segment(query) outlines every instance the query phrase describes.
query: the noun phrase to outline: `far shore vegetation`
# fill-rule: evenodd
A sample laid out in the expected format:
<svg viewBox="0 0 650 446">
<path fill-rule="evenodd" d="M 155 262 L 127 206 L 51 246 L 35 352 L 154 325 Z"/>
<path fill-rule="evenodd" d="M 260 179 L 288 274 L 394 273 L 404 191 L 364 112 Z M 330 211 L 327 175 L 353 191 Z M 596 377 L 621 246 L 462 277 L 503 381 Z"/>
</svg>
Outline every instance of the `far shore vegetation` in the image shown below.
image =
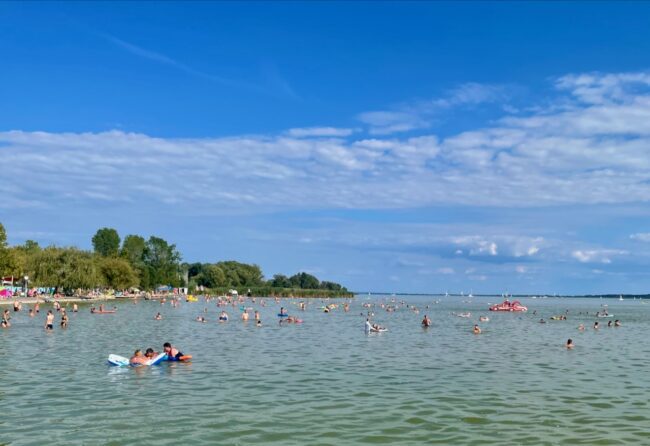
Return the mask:
<svg viewBox="0 0 650 446">
<path fill-rule="evenodd" d="M 28 277 L 28 287 L 52 287 L 59 293 L 69 295 L 82 293 L 86 290 L 101 289 L 124 290 L 135 289 L 154 292 L 161 287 L 187 287 L 190 293 L 221 295 L 236 289 L 239 294 L 250 294 L 256 296 L 299 297 L 353 297 L 352 293 L 338 283 L 320 280 L 311 274 L 300 272 L 291 276 L 277 274 L 267 281 L 259 265 L 230 261 L 221 261 L 214 263 L 183 263 L 176 246 L 159 237 L 152 236 L 147 239 L 138 235 L 127 235 L 122 241 L 116 229 L 100 228 L 92 238 L 93 251 L 82 250 L 75 247 L 40 246 L 36 241 L 28 240 L 22 245 L 8 246 L 4 226 L 0 223 L 0 277 L 15 277 L 17 286 L 24 286 L 24 277 Z"/>
</svg>

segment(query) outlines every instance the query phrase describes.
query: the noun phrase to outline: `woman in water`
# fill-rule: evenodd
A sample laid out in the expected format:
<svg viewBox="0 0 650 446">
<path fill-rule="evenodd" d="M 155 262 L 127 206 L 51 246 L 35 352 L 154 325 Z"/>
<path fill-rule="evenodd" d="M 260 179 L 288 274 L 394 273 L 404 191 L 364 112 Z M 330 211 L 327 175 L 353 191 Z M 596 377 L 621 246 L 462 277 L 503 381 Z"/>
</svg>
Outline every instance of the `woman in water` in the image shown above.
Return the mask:
<svg viewBox="0 0 650 446">
<path fill-rule="evenodd" d="M 473 333 L 476 334 L 481 334 L 481 330 L 479 326 L 476 324 L 475 324 L 473 329 Z"/>
<path fill-rule="evenodd" d="M 222 311 L 219 317 L 219 322 L 227 322 L 228 320 L 228 314 L 224 311 Z"/>
<path fill-rule="evenodd" d="M 599 330 L 599 322 L 597 321 L 595 321 L 593 328 L 597 330 L 598 328 Z"/>
<path fill-rule="evenodd" d="M 146 365 L 149 359 L 149 358 L 143 355 L 141 350 L 137 349 L 134 353 L 132 357 L 130 358 L 129 363 L 132 365 Z"/>
<path fill-rule="evenodd" d="M 154 318 L 156 320 L 162 320 L 162 316 L 160 312 L 158 312 Z"/>
<path fill-rule="evenodd" d="M 568 339 L 566 343 L 566 348 L 569 349 L 573 349 L 574 345 L 572 339 Z"/>
</svg>

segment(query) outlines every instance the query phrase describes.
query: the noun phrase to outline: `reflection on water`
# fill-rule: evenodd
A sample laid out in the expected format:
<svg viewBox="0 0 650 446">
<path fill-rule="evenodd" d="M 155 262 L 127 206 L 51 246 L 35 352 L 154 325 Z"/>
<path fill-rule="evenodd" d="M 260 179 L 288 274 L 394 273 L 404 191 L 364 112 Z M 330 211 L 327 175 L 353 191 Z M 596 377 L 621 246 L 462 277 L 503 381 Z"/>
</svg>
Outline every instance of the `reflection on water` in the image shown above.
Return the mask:
<svg viewBox="0 0 650 446">
<path fill-rule="evenodd" d="M 86 307 L 70 315 L 70 328 L 44 332 L 44 311 L 31 320 L 25 312 L 14 315 L 12 328 L 0 332 L 0 401 L 4 409 L 0 422 L 0 442 L 16 445 L 71 444 L 290 444 L 354 444 L 367 443 L 432 444 L 650 444 L 648 405 L 650 386 L 645 374 L 650 362 L 650 349 L 644 340 L 650 324 L 650 309 L 638 301 L 612 301 L 577 299 L 527 299 L 529 314 L 489 314 L 491 321 L 480 323 L 484 334 L 474 336 L 470 329 L 487 307 L 488 299 L 476 298 L 465 304 L 457 298 L 408 297 L 408 302 L 420 307 L 419 315 L 403 307 L 391 314 L 375 307 L 376 321 L 390 329 L 385 333 L 365 335 L 362 303 L 380 300 L 359 295 L 348 314 L 339 309 L 327 314 L 318 309 L 323 303 L 314 301 L 303 314 L 303 325 L 277 325 L 278 304 L 260 308 L 265 326 L 238 321 L 239 308 L 228 308 L 232 321 L 218 325 L 219 308 L 209 303 L 208 324 L 194 322 L 205 303 L 182 304 L 180 308 L 149 302 L 120 304 L 116 315 L 90 315 Z M 191 364 L 169 363 L 154 367 L 118 368 L 105 365 L 109 352 L 128 356 L 137 348 L 152 347 L 159 351 L 167 340 L 195 358 Z M 605 301 L 624 327 L 606 328 L 607 319 L 600 319 L 602 329 L 593 331 L 594 314 Z M 538 324 L 538 320 L 569 309 L 569 320 Z M 425 313 L 433 319 L 433 326 L 424 330 L 419 323 Z M 562 347 L 569 337 L 575 340 L 576 348 L 570 352 Z M 451 312 L 471 311 L 470 319 L 454 317 Z M 291 301 L 282 302 L 293 313 L 300 312 Z M 158 310 L 163 314 L 163 321 L 152 320 Z M 583 333 L 575 329 L 580 322 L 588 327 Z"/>
</svg>

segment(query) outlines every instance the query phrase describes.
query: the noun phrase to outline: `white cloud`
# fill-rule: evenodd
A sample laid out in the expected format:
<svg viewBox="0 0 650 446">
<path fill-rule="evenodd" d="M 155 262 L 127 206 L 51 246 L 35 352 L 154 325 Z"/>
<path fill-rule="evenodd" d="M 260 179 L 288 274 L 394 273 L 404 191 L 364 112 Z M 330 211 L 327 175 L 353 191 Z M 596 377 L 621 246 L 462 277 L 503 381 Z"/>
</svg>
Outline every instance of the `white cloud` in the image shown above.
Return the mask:
<svg viewBox="0 0 650 446">
<path fill-rule="evenodd" d="M 428 127 L 428 122 L 415 113 L 394 111 L 372 111 L 361 113 L 357 118 L 362 122 L 370 126 L 369 131 L 370 135 L 385 135 L 400 132 L 405 132 L 417 129 Z"/>
<path fill-rule="evenodd" d="M 433 118 L 438 114 L 453 107 L 472 106 L 483 103 L 495 102 L 507 98 L 506 91 L 502 86 L 488 85 L 470 82 L 458 86 L 450 90 L 444 96 L 432 100 L 416 102 L 399 106 L 391 110 L 383 110 L 360 113 L 356 119 L 369 126 L 368 130 L 371 135 L 384 135 L 421 129 L 429 127 Z"/>
<path fill-rule="evenodd" d="M 650 233 L 637 233 L 630 235 L 630 238 L 634 240 L 638 240 L 644 242 L 650 242 Z"/>
<path fill-rule="evenodd" d="M 593 249 L 591 250 L 576 250 L 571 253 L 572 257 L 582 263 L 599 263 L 608 264 L 612 263 L 611 257 L 616 256 L 620 256 L 628 254 L 628 252 L 623 250 L 607 249 Z"/>
<path fill-rule="evenodd" d="M 444 138 L 434 135 L 405 138 L 384 137 L 358 137 L 349 129 L 329 127 L 297 128 L 271 135 L 244 135 L 225 138 L 162 138 L 120 131 L 93 133 L 0 132 L 0 151 L 6 164 L 12 166 L 12 184 L 4 186 L 16 206 L 37 206 L 109 199 L 124 203 L 154 202 L 182 208 L 218 212 L 229 209 L 325 208 L 412 208 L 441 205 L 498 206 L 502 207 L 649 202 L 650 194 L 650 87 L 645 73 L 611 75 L 571 75 L 557 82 L 564 108 L 552 107 L 496 121 L 492 127 L 472 129 Z M 453 249 L 474 255 L 510 255 L 517 257 L 540 255 L 546 242 L 539 238 L 516 240 L 502 237 L 458 239 Z M 419 125 L 408 113 L 367 115 L 377 128 L 408 123 Z M 494 96 L 467 87 L 447 99 L 469 104 Z M 32 181 L 36 172 L 40 181 Z"/>
<path fill-rule="evenodd" d="M 521 265 L 517 265 L 515 268 L 515 271 L 520 274 L 525 274 L 527 271 L 528 273 L 528 268 L 525 266 Z"/>
<path fill-rule="evenodd" d="M 306 137 L 346 137 L 352 135 L 355 131 L 355 129 L 346 128 L 324 127 L 310 127 L 308 128 L 294 128 L 287 131 L 287 134 L 290 136 L 299 138 Z"/>
<path fill-rule="evenodd" d="M 443 268 L 439 268 L 435 271 L 439 274 L 446 275 L 451 275 L 455 273 L 455 271 L 453 268 L 449 267 L 441 267 Z"/>
</svg>

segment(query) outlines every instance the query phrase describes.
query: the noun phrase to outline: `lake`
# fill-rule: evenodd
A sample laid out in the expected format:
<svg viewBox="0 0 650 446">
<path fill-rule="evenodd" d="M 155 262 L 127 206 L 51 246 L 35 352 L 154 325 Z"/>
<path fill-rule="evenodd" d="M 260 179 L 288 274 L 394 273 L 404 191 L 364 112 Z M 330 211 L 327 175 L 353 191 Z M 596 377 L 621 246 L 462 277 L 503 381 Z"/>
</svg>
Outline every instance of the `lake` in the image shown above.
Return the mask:
<svg viewBox="0 0 650 446">
<path fill-rule="evenodd" d="M 46 304 L 35 318 L 29 318 L 26 311 L 12 314 L 12 328 L 0 330 L 0 399 L 3 409 L 0 419 L 0 443 L 15 445 L 74 444 L 222 444 L 233 445 L 268 444 L 288 445 L 419 444 L 650 444 L 649 380 L 650 346 L 646 341 L 650 325 L 650 305 L 642 301 L 568 298 L 522 299 L 529 313 L 489 313 L 487 306 L 501 299 L 484 297 L 466 298 L 437 296 L 356 296 L 347 314 L 340 308 L 324 314 L 321 300 L 308 300 L 307 312 L 298 311 L 296 301 L 284 300 L 280 303 L 305 320 L 303 324 L 279 326 L 277 315 L 280 305 L 268 298 L 266 307 L 247 303 L 262 312 L 263 328 L 239 320 L 240 308 L 226 308 L 232 319 L 226 323 L 216 323 L 220 308 L 214 303 L 182 303 L 178 309 L 152 301 L 118 302 L 116 315 L 90 315 L 88 305 L 71 314 L 69 329 L 60 329 L 58 314 L 54 332 L 43 331 Z M 132 368 L 109 367 L 105 361 L 110 352 L 129 357 L 136 348 L 153 347 L 159 351 L 166 340 L 194 357 L 192 363 L 164 363 L 159 366 Z M 364 334 L 364 303 L 378 304 L 393 299 L 419 307 L 419 315 L 404 306 L 391 314 L 376 306 L 374 320 L 389 329 L 387 333 Z M 623 327 L 606 328 L 607 319 L 599 319 L 602 329 L 593 330 L 594 314 L 605 303 Z M 479 323 L 484 333 L 475 336 L 470 330 L 482 313 L 492 320 Z M 537 321 L 569 310 L 567 321 Z M 419 325 L 424 313 L 432 318 L 433 326 L 425 330 Z M 469 320 L 453 316 L 452 312 L 471 311 Z M 194 321 L 208 307 L 207 324 Z M 567 338 L 575 340 L 575 350 L 564 349 Z M 584 333 L 576 330 L 579 323 L 587 325 Z M 152 318 L 160 310 L 163 321 Z"/>
</svg>

